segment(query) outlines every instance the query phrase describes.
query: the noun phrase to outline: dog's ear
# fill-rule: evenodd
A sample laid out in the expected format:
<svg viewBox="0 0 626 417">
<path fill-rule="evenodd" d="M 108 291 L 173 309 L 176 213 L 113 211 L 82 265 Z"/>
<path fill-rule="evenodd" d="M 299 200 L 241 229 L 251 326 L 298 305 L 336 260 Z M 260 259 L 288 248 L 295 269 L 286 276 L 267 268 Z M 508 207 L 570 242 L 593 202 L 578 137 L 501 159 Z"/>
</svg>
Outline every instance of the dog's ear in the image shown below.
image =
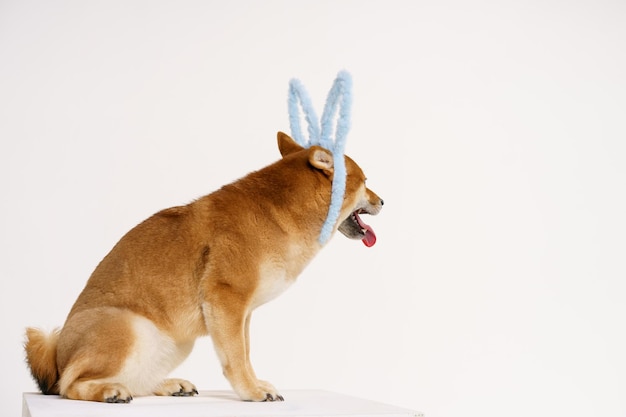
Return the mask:
<svg viewBox="0 0 626 417">
<path fill-rule="evenodd" d="M 278 147 L 281 154 L 284 157 L 292 153 L 303 150 L 304 148 L 297 144 L 291 137 L 284 133 L 279 131 L 277 134 Z"/>
<path fill-rule="evenodd" d="M 317 146 L 312 146 L 309 150 L 309 163 L 314 167 L 321 170 L 325 173 L 330 176 L 333 172 L 334 163 L 333 156 L 329 151 L 321 147 Z"/>
</svg>

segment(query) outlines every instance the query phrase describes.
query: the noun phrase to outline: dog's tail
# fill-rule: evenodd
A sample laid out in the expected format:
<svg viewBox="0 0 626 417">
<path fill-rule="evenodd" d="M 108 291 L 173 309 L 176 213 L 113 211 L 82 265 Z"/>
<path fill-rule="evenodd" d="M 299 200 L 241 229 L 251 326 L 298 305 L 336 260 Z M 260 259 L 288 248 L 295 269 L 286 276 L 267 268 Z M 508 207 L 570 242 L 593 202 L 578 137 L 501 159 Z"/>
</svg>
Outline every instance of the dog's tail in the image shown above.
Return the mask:
<svg viewBox="0 0 626 417">
<path fill-rule="evenodd" d="M 59 378 L 56 359 L 57 353 L 57 346 L 60 330 L 56 329 L 49 334 L 39 329 L 31 328 L 27 328 L 26 333 L 26 340 L 24 344 L 24 348 L 26 353 L 26 360 L 31 372 L 32 376 L 38 385 L 43 394 L 59 394 L 58 381 Z"/>
</svg>

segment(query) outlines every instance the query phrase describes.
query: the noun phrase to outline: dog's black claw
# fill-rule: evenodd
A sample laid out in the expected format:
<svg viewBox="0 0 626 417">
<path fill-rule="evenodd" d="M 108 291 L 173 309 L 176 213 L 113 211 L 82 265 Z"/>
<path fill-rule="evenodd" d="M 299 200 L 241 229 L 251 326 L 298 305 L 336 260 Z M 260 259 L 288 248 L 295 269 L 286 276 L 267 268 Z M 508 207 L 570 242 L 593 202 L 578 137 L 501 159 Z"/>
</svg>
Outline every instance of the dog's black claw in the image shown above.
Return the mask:
<svg viewBox="0 0 626 417">
<path fill-rule="evenodd" d="M 172 396 L 183 397 L 187 397 L 191 396 L 198 395 L 198 393 L 197 389 L 194 388 L 193 390 L 189 391 L 185 391 L 181 386 L 180 390 L 171 394 Z"/>
<path fill-rule="evenodd" d="M 133 398 L 131 396 L 124 398 L 119 398 L 116 394 L 115 396 L 106 398 L 105 401 L 108 403 L 130 403 Z"/>
<path fill-rule="evenodd" d="M 263 401 L 276 402 L 280 402 L 284 401 L 284 398 L 279 394 L 278 394 L 275 396 L 271 395 L 273 394 L 268 393 L 266 396 L 266 399 Z"/>
</svg>

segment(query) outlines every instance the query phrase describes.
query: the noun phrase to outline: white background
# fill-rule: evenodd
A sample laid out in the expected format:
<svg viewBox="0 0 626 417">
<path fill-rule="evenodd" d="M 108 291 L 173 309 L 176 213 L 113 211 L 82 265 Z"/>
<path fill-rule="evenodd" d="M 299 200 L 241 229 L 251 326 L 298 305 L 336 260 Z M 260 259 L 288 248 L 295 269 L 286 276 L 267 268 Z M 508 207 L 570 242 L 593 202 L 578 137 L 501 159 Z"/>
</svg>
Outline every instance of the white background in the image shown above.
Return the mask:
<svg viewBox="0 0 626 417">
<path fill-rule="evenodd" d="M 188 202 L 277 159 L 275 132 L 289 129 L 286 102 L 289 78 L 301 78 L 319 111 L 336 73 L 344 68 L 354 75 L 354 103 L 347 152 L 363 166 L 369 184 L 387 203 L 379 216 L 365 219 L 377 231 L 378 243 L 371 249 L 338 234 L 286 294 L 255 312 L 253 322 L 253 361 L 258 374 L 283 389 L 322 388 L 424 411 L 429 416 L 626 416 L 626 196 L 626 3 L 619 1 L 289 1 L 100 1 L 0 1 L 0 249 L 1 307 L 0 406 L 3 416 L 20 416 L 21 392 L 36 390 L 25 367 L 21 343 L 25 326 L 59 327 L 93 268 L 126 231 L 159 209 Z M 209 339 L 199 340 L 190 358 L 172 375 L 189 378 L 201 389 L 228 389 Z"/>
</svg>

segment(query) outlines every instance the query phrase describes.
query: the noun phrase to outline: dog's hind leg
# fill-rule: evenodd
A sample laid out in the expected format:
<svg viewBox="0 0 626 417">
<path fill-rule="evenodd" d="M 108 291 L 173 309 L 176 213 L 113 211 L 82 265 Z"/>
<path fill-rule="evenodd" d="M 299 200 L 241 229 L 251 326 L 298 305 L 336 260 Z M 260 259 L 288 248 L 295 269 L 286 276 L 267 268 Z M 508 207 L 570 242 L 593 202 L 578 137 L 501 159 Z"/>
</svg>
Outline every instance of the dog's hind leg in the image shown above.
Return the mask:
<svg viewBox="0 0 626 417">
<path fill-rule="evenodd" d="M 71 383 L 64 391 L 64 398 L 111 403 L 129 403 L 132 399 L 131 392 L 123 384 L 108 382 L 101 380 L 82 380 L 78 379 Z"/>
<path fill-rule="evenodd" d="M 165 396 L 192 396 L 199 394 L 195 386 L 187 380 L 174 378 L 170 378 L 162 381 L 159 385 L 154 391 L 154 395 Z"/>
<path fill-rule="evenodd" d="M 68 318 L 59 336 L 57 351 L 57 363 L 60 371 L 59 390 L 62 396 L 71 399 L 105 402 L 129 402 L 132 398 L 133 394 L 130 388 L 117 378 L 132 350 L 134 339 L 130 312 L 113 308 L 96 308 L 75 313 Z"/>
<path fill-rule="evenodd" d="M 179 380 L 164 380 L 165 376 L 187 356 L 193 347 L 193 342 L 177 343 L 162 331 L 151 321 L 127 310 L 114 308 L 98 308 L 77 313 L 69 318 L 60 336 L 59 343 L 60 393 L 67 398 L 103 402 L 129 402 L 133 396 L 157 394 L 162 395 L 180 395 L 181 389 L 183 393 L 195 393 L 195 388 L 190 382 Z"/>
</svg>

